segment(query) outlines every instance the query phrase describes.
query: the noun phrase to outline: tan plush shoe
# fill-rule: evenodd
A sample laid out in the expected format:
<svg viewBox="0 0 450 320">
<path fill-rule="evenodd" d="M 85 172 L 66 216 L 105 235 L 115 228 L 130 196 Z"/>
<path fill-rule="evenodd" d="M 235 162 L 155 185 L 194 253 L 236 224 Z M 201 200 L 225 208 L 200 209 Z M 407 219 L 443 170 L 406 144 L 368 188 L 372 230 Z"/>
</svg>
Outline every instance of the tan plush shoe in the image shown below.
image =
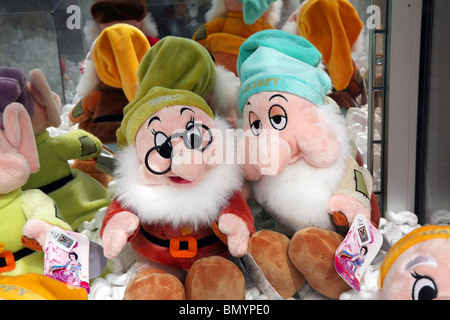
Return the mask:
<svg viewBox="0 0 450 320">
<path fill-rule="evenodd" d="M 186 299 L 185 290 L 183 285 L 179 279 L 168 273 L 154 269 L 146 270 L 136 275 L 136 276 L 128 285 L 125 291 L 124 300 L 182 300 Z"/>
<path fill-rule="evenodd" d="M 342 236 L 335 232 L 317 228 L 305 228 L 297 232 L 291 240 L 288 251 L 290 259 L 295 266 L 304 276 L 310 286 L 323 295 L 330 298 L 337 299 L 341 293 L 351 289 L 349 285 L 339 276 L 335 269 L 334 264 L 335 251 L 344 239 Z"/>
<path fill-rule="evenodd" d="M 290 241 L 288 237 L 280 233 L 268 230 L 257 231 L 250 239 L 248 251 L 250 253 L 268 281 L 283 299 L 293 296 L 304 284 L 305 280 L 302 274 L 297 270 L 288 257 L 288 249 Z"/>
<path fill-rule="evenodd" d="M 220 256 L 211 256 L 213 257 L 203 258 L 194 263 L 188 273 L 185 282 L 186 294 L 187 300 L 241 300 L 245 299 L 245 281 L 242 273 L 238 267 L 232 262 Z"/>
</svg>

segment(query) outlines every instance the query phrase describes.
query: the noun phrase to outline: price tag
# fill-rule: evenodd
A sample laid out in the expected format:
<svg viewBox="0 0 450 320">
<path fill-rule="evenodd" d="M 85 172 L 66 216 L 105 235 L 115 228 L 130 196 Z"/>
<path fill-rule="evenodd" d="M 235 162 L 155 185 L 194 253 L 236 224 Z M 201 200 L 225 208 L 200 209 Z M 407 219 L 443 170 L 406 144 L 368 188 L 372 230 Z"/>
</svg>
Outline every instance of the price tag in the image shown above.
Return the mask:
<svg viewBox="0 0 450 320">
<path fill-rule="evenodd" d="M 378 253 L 383 243 L 383 237 L 376 227 L 362 215 L 355 216 L 355 218 L 353 223 L 348 232 L 346 237 L 336 251 L 335 256 L 335 268 L 338 273 L 355 291 L 360 292 L 360 282 L 363 275 Z"/>
</svg>

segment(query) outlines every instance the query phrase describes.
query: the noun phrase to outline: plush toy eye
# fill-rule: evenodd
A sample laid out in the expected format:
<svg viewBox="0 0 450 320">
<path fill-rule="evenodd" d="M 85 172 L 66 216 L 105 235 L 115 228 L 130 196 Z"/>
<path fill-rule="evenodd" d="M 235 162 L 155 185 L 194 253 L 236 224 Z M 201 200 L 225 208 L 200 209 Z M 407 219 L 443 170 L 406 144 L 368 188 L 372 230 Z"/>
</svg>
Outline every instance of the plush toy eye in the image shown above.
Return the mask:
<svg viewBox="0 0 450 320">
<path fill-rule="evenodd" d="M 418 275 L 417 273 L 413 273 L 412 276 L 416 279 L 412 289 L 412 299 L 415 300 L 431 300 L 437 297 L 437 288 L 432 278 L 425 276 Z"/>
<path fill-rule="evenodd" d="M 270 122 L 273 128 L 277 130 L 282 130 L 286 127 L 287 123 L 287 116 L 285 111 L 282 107 L 278 105 L 275 105 L 270 108 L 269 112 L 269 116 Z"/>
<path fill-rule="evenodd" d="M 186 136 L 186 146 L 187 146 L 191 149 L 200 149 L 202 146 L 203 139 L 200 131 L 198 127 L 197 126 L 193 126 L 187 131 Z"/>
<path fill-rule="evenodd" d="M 257 136 L 261 133 L 262 129 L 262 124 L 260 120 L 256 114 L 252 112 L 250 112 L 249 115 L 249 121 L 251 130 L 254 135 Z"/>
<path fill-rule="evenodd" d="M 156 132 L 155 135 L 154 141 L 156 148 L 157 152 L 164 158 L 166 159 L 170 159 L 172 155 L 172 150 L 173 148 L 170 140 L 165 134 L 161 132 Z"/>
</svg>

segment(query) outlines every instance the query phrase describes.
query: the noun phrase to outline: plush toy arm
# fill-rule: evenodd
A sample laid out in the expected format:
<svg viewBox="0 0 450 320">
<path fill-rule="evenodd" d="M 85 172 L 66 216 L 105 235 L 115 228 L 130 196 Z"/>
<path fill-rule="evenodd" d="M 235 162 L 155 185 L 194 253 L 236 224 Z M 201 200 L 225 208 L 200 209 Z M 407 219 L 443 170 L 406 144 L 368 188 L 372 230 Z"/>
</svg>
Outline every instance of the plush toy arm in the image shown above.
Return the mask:
<svg viewBox="0 0 450 320">
<path fill-rule="evenodd" d="M 106 257 L 111 259 L 117 257 L 117 256 L 128 241 L 137 233 L 140 223 L 139 218 L 134 214 L 122 208 L 117 199 L 114 199 L 109 206 L 105 215 L 102 226 L 100 230 L 100 235 L 103 241 L 104 253 Z"/>
<path fill-rule="evenodd" d="M 340 213 L 346 218 L 348 226 L 358 214 L 363 214 L 369 221 L 371 216 L 371 210 L 370 197 L 372 193 L 372 178 L 369 172 L 364 168 L 359 166 L 353 158 L 349 155 L 345 172 L 342 181 L 329 200 L 328 205 L 329 214 Z M 334 221 L 340 225 L 345 225 L 345 218 L 338 214 L 335 214 Z"/>
<path fill-rule="evenodd" d="M 23 191 L 22 195 L 23 203 L 23 209 L 25 216 L 27 220 L 32 219 L 39 219 L 44 221 L 54 226 L 57 226 L 67 230 L 71 230 L 70 225 L 66 222 L 64 220 L 55 202 L 48 196 L 39 189 L 32 189 Z"/>
<path fill-rule="evenodd" d="M 65 222 L 60 216 L 59 209 L 53 200 L 41 191 L 37 189 L 30 189 L 32 190 L 23 191 L 22 197 L 23 201 L 23 210 L 27 221 L 23 228 L 22 232 L 25 237 L 37 241 L 41 247 L 43 247 L 47 231 L 55 226 L 68 230 L 71 230 L 70 225 Z"/>
<path fill-rule="evenodd" d="M 130 237 L 135 233 L 138 228 L 140 223 L 138 217 L 132 213 L 127 211 L 123 211 L 114 215 L 103 228 L 102 237 L 104 252 L 105 256 L 110 259 L 117 257 L 120 252 L 127 242 Z"/>
<path fill-rule="evenodd" d="M 89 94 L 77 103 L 72 109 L 69 113 L 69 118 L 71 122 L 76 123 L 81 123 L 86 121 L 90 119 L 97 105 L 99 104 L 101 96 L 101 91 L 95 90 Z"/>
<path fill-rule="evenodd" d="M 218 225 L 219 231 L 226 235 L 228 248 L 232 255 L 238 257 L 243 256 L 247 250 L 249 238 L 255 231 L 254 220 L 249 207 L 241 192 L 235 192 L 228 205 L 222 210 L 218 220 Z"/>
<path fill-rule="evenodd" d="M 240 218 L 233 214 L 223 214 L 219 219 L 218 224 L 219 230 L 227 236 L 227 240 L 228 248 L 232 256 L 239 257 L 243 256 L 246 252 L 248 248 L 248 243 L 250 236 L 250 232 L 247 227 L 246 223 Z"/>
<path fill-rule="evenodd" d="M 81 129 L 77 129 L 69 132 L 65 134 L 54 137 L 54 150 L 58 155 L 61 159 L 66 160 L 78 159 L 82 160 L 86 160 L 93 157 L 97 157 L 100 153 L 102 149 L 102 145 L 100 140 L 96 137 L 88 132 Z"/>
</svg>

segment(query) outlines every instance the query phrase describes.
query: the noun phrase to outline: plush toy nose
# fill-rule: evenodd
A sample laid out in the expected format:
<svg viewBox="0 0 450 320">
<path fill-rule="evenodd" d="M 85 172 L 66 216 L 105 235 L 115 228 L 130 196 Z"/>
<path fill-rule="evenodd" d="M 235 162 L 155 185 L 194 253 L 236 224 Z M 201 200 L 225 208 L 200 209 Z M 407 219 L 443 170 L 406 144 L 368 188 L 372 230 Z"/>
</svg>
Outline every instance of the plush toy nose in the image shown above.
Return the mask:
<svg viewBox="0 0 450 320">
<path fill-rule="evenodd" d="M 184 148 L 179 152 L 175 153 L 172 159 L 172 172 L 176 175 L 186 180 L 195 181 L 202 177 L 206 170 L 207 165 L 203 157 L 203 152 L 193 149 Z"/>
<path fill-rule="evenodd" d="M 259 168 L 261 175 L 275 175 L 281 173 L 289 163 L 291 159 L 291 149 L 288 143 L 284 139 L 280 138 L 277 131 L 273 130 L 268 132 L 264 131 L 258 136 L 248 135 L 242 139 L 239 148 L 240 152 L 245 152 L 245 163 L 243 166 L 244 171 L 255 166 Z"/>
</svg>

